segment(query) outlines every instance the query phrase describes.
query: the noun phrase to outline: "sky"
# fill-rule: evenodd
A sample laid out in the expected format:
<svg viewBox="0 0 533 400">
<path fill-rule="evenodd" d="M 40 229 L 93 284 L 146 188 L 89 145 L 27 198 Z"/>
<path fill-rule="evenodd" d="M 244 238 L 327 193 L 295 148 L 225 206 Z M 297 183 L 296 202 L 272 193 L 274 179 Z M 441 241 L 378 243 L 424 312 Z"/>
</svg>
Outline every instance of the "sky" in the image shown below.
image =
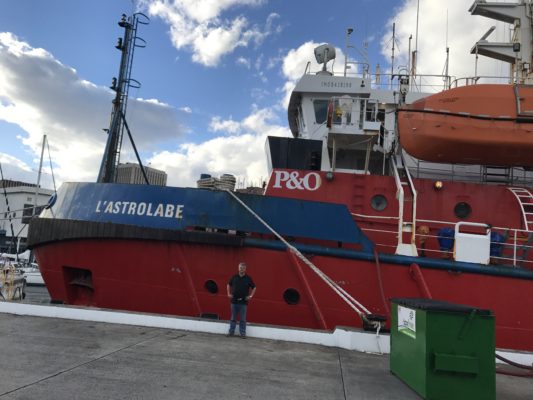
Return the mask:
<svg viewBox="0 0 533 400">
<path fill-rule="evenodd" d="M 130 90 L 127 119 L 144 164 L 167 171 L 169 185 L 193 187 L 202 172 L 218 176 L 226 173 L 235 174 L 240 185 L 259 185 L 268 178 L 264 145 L 267 136 L 290 136 L 286 110 L 291 91 L 310 60 L 312 70 L 319 70 L 313 55 L 313 48 L 325 42 L 337 47 L 336 71 L 343 66 L 346 53 L 349 61 L 369 61 L 372 73 L 379 62 L 382 72 L 390 72 L 393 22 L 396 26 L 395 67 L 407 66 L 410 34 L 414 49 L 418 3 L 420 12 L 417 37 L 418 73 L 442 74 L 446 58 L 446 46 L 450 48 L 450 74 L 457 77 L 474 75 L 474 57 L 469 50 L 491 25 L 497 26 L 489 41 L 505 41 L 510 36 L 507 25 L 468 13 L 472 0 L 338 0 L 331 3 L 315 0 L 101 0 L 82 1 L 62 0 L 0 0 L 0 161 L 5 179 L 36 182 L 43 136 L 47 135 L 50 151 L 45 154 L 41 186 L 52 189 L 67 181 L 95 181 L 104 150 L 113 94 L 110 88 L 112 77 L 118 75 L 120 53 L 114 46 L 124 30 L 117 25 L 122 14 L 144 13 L 151 22 L 138 28 L 138 36 L 147 42 L 146 48 L 136 48 L 131 77 L 142 84 Z M 478 70 L 481 75 L 500 75 L 508 73 L 506 67 L 480 56 Z M 124 137 L 121 162 L 135 162 L 132 147 Z M 349 51 L 345 51 L 345 31 L 352 26 Z"/>
</svg>

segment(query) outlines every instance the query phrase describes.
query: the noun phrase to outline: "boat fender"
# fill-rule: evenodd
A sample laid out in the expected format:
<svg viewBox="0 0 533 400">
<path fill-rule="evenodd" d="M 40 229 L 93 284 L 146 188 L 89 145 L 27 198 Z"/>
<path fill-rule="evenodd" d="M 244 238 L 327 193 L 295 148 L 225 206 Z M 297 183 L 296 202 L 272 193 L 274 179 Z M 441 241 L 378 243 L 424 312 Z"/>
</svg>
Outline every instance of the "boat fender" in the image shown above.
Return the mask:
<svg viewBox="0 0 533 400">
<path fill-rule="evenodd" d="M 48 200 L 47 204 L 45 205 L 45 209 L 49 209 L 54 206 L 55 203 L 57 199 L 57 193 L 54 193 Z"/>
</svg>

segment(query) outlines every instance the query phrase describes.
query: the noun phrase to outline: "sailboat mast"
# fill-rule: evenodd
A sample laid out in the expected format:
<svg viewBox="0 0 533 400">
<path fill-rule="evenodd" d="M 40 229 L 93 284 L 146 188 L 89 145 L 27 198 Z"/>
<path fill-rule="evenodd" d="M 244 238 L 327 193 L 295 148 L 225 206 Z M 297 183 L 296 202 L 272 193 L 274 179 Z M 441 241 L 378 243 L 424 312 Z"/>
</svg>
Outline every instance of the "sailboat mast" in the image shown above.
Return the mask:
<svg viewBox="0 0 533 400">
<path fill-rule="evenodd" d="M 390 83 L 390 87 L 392 90 L 392 83 L 394 72 L 394 62 L 395 42 L 395 23 L 393 23 L 392 32 L 392 47 L 391 64 Z"/>
<path fill-rule="evenodd" d="M 32 216 L 35 216 L 36 209 L 37 205 L 37 201 L 39 192 L 41 176 L 43 160 L 44 152 L 47 139 L 47 135 L 45 133 L 43 136 L 42 148 L 41 151 L 40 162 L 39 166 L 38 173 L 36 188 L 35 192 L 33 208 L 32 212 Z"/>
</svg>

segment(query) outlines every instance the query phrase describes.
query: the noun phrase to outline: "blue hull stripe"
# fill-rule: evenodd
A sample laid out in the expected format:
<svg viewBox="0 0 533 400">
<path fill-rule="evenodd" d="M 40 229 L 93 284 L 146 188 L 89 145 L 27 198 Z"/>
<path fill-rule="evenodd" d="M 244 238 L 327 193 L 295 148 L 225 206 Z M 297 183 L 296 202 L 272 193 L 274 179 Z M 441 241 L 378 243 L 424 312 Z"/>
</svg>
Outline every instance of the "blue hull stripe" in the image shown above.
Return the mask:
<svg viewBox="0 0 533 400">
<path fill-rule="evenodd" d="M 54 205 L 42 214 L 40 218 L 56 218 L 85 221 L 104 222 L 173 230 L 181 230 L 193 227 L 209 228 L 269 234 L 268 229 L 226 192 L 203 189 L 117 184 L 77 183 L 66 183 L 60 188 Z M 239 198 L 284 237 L 309 238 L 362 245 L 363 251 L 372 252 L 373 244 L 362 232 L 353 219 L 345 205 L 247 194 L 237 194 Z"/>
<path fill-rule="evenodd" d="M 450 261 L 420 257 L 414 257 L 386 254 L 379 254 L 380 262 L 385 263 L 410 266 L 413 262 L 421 266 L 419 267 L 443 270 L 454 272 L 459 272 L 515 278 L 533 280 L 533 271 L 509 266 L 483 265 L 471 263 Z M 292 243 L 298 250 L 307 255 L 317 255 L 375 262 L 374 255 L 367 252 L 358 251 L 339 248 L 329 248 L 320 246 L 299 244 Z M 250 238 L 246 238 L 244 242 L 246 246 L 275 250 L 285 251 L 286 247 L 283 243 Z"/>
</svg>

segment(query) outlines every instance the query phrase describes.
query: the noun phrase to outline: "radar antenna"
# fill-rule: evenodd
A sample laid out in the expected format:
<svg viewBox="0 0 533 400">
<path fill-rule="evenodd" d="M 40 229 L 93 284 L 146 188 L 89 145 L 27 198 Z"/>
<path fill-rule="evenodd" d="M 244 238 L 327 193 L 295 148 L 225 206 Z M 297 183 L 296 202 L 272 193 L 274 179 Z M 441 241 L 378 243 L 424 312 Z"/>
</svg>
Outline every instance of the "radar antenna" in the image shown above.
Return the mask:
<svg viewBox="0 0 533 400">
<path fill-rule="evenodd" d="M 328 61 L 334 60 L 336 56 L 335 47 L 329 44 L 324 44 L 319 46 L 314 49 L 315 57 L 318 64 L 323 64 L 322 70 L 318 74 L 325 74 L 332 75 L 332 73 L 328 72 L 326 66 Z"/>
</svg>

